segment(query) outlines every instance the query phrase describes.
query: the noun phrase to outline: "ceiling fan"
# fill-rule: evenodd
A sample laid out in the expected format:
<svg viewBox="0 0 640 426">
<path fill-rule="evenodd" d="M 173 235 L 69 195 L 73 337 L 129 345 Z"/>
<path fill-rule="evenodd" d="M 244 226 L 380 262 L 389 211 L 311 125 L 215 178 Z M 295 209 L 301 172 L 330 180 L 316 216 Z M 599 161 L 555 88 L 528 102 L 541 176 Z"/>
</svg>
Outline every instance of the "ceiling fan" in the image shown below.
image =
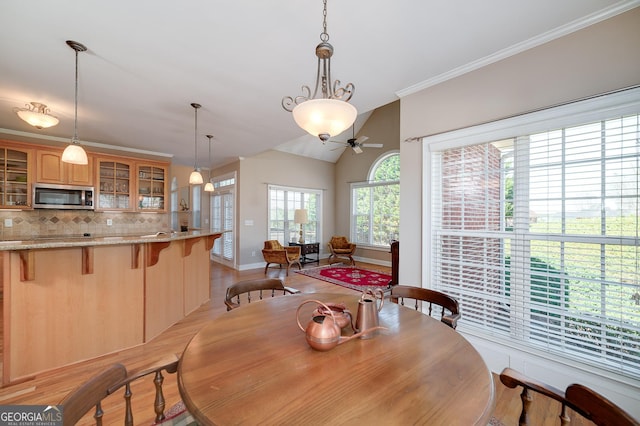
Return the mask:
<svg viewBox="0 0 640 426">
<path fill-rule="evenodd" d="M 352 137 L 345 142 L 339 141 L 333 141 L 331 140 L 328 142 L 337 143 L 347 147 L 351 147 L 356 154 L 362 153 L 363 152 L 362 148 L 382 148 L 384 144 L 369 144 L 363 143 L 370 138 L 366 136 L 361 136 L 355 139 L 355 131 L 352 125 Z M 334 149 L 339 149 L 338 147 Z"/>
</svg>

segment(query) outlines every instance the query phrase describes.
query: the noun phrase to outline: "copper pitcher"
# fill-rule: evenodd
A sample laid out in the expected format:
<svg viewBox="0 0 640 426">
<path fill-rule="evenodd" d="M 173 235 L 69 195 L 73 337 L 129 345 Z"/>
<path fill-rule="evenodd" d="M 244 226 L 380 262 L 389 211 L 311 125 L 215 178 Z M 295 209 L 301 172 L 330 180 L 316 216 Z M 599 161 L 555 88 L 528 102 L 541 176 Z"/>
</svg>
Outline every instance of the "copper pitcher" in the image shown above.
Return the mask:
<svg viewBox="0 0 640 426">
<path fill-rule="evenodd" d="M 320 351 L 328 351 L 338 345 L 356 337 L 360 337 L 363 333 L 357 333 L 347 337 L 341 337 L 341 329 L 337 322 L 334 312 L 325 304 L 317 300 L 307 300 L 300 304 L 297 310 L 296 315 L 297 323 L 300 329 L 304 332 L 307 343 L 314 349 Z M 307 325 L 305 329 L 300 322 L 300 308 L 307 303 L 315 303 L 319 305 L 323 308 L 322 312 L 328 312 L 330 315 L 322 314 L 314 314 L 311 321 Z M 365 330 L 365 332 L 369 332 L 373 330 Z"/>
<path fill-rule="evenodd" d="M 363 293 L 359 302 L 354 331 L 361 334 L 360 339 L 368 339 L 374 337 L 379 326 L 379 312 L 382 308 L 384 303 L 384 291 L 376 289 L 378 290 L 367 290 Z"/>
</svg>

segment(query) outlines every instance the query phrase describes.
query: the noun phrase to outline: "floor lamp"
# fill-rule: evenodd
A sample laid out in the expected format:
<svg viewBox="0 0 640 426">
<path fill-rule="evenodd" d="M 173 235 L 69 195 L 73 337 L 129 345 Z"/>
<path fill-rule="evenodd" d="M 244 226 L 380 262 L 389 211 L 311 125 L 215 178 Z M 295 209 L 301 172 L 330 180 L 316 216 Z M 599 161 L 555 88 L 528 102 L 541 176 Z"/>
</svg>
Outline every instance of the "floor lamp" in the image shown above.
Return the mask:
<svg viewBox="0 0 640 426">
<path fill-rule="evenodd" d="M 298 243 L 303 244 L 304 244 L 304 238 L 303 225 L 308 223 L 308 213 L 306 209 L 296 209 L 294 213 L 294 223 L 299 224 L 300 224 L 300 237 Z"/>
</svg>

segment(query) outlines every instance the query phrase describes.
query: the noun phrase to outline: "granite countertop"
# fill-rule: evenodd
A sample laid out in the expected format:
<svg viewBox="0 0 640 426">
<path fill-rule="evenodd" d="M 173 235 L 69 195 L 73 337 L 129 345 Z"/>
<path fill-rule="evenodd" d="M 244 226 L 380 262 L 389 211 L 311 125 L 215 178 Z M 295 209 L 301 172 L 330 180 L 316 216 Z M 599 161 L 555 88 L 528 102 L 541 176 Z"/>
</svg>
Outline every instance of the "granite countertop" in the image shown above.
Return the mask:
<svg viewBox="0 0 640 426">
<path fill-rule="evenodd" d="M 220 232 L 207 231 L 201 230 L 194 230 L 185 232 L 161 232 L 139 235 L 131 235 L 79 236 L 51 236 L 34 238 L 29 240 L 6 240 L 0 241 L 0 251 L 9 251 L 35 249 L 60 248 L 69 247 L 82 247 L 104 245 L 134 244 L 156 242 L 166 242 L 219 234 Z"/>
</svg>

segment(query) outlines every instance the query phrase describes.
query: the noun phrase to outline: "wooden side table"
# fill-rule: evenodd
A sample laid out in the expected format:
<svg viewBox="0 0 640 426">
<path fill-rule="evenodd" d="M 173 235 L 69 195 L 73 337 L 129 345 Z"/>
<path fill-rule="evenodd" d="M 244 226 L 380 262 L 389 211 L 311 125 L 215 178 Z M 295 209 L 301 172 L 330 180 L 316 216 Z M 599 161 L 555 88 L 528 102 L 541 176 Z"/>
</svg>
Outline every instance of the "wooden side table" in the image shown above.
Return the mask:
<svg viewBox="0 0 640 426">
<path fill-rule="evenodd" d="M 319 267 L 319 242 L 313 243 L 304 243 L 290 242 L 289 246 L 301 246 L 301 256 L 300 263 L 303 264 L 312 263 L 316 262 Z M 308 257 L 309 254 L 315 254 L 315 257 Z"/>
</svg>

